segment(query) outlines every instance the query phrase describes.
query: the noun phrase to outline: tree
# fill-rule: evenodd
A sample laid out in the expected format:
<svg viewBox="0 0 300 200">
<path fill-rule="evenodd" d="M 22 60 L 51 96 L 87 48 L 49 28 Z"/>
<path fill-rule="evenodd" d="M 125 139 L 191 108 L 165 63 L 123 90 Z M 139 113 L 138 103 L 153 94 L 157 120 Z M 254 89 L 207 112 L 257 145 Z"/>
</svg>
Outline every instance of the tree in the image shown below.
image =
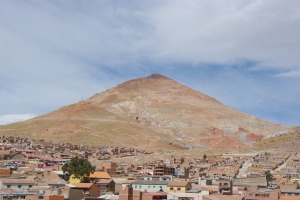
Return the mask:
<svg viewBox="0 0 300 200">
<path fill-rule="evenodd" d="M 272 181 L 273 177 L 273 176 L 270 172 L 266 174 L 267 185 L 269 185 L 269 182 Z"/>
<path fill-rule="evenodd" d="M 207 157 L 205 153 L 203 156 L 204 161 L 205 160 L 206 160 Z"/>
<path fill-rule="evenodd" d="M 132 170 L 132 168 L 130 167 L 128 168 L 127 169 L 127 173 L 131 172 Z"/>
<path fill-rule="evenodd" d="M 86 182 L 85 176 L 86 177 L 90 175 L 90 173 L 96 172 L 95 171 L 96 167 L 91 165 L 91 163 L 86 159 L 80 158 L 79 159 L 78 156 L 74 157 L 73 157 L 70 162 L 63 165 L 62 169 L 64 173 L 68 173 L 69 177 L 71 175 L 75 177 L 76 178 L 80 179 L 81 182 Z"/>
</svg>

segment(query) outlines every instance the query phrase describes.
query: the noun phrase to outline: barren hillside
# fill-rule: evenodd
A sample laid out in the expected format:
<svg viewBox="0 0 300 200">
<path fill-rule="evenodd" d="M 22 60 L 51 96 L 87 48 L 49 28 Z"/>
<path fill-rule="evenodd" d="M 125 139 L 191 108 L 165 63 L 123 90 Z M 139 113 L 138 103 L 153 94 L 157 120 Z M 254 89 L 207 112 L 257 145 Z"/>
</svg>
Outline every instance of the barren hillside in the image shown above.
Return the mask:
<svg viewBox="0 0 300 200">
<path fill-rule="evenodd" d="M 95 106 L 100 107 L 111 112 L 119 115 L 162 134 L 169 140 L 173 141 L 177 141 L 188 147 L 197 147 L 201 148 L 210 147 L 228 147 L 229 143 L 233 148 L 259 140 L 263 137 L 278 132 L 285 132 L 288 128 L 281 125 L 273 124 L 225 106 L 216 100 L 206 95 L 178 83 L 164 76 L 158 74 L 154 74 L 148 77 L 128 81 L 104 92 L 93 96 L 86 101 Z"/>
<path fill-rule="evenodd" d="M 285 126 L 271 123 L 238 111 L 223 105 L 222 103 L 204 94 L 180 84 L 173 80 L 158 74 L 154 74 L 148 77 L 128 81 L 101 93 L 97 94 L 86 100 L 73 105 L 64 107 L 54 112 L 26 121 L 0 127 L 0 134 L 15 134 L 28 137 L 41 138 L 49 138 L 53 140 L 63 140 L 78 143 L 97 144 L 102 145 L 135 146 L 159 148 L 195 148 L 199 149 L 214 148 L 237 148 L 251 143 L 257 141 L 266 136 L 274 134 L 286 133 L 289 129 Z"/>
</svg>

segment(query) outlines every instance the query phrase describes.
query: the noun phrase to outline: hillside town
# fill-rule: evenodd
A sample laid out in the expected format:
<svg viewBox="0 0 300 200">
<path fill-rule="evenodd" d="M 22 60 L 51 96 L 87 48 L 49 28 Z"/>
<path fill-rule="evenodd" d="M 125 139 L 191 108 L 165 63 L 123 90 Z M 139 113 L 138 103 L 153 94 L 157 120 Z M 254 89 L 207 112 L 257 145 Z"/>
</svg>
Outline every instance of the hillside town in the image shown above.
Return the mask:
<svg viewBox="0 0 300 200">
<path fill-rule="evenodd" d="M 40 199 L 55 200 L 61 200 L 65 199 L 76 200 L 86 199 L 91 200 L 95 199 L 132 200 L 156 200 L 160 199 L 177 200 L 273 200 L 300 200 L 300 157 L 299 152 L 286 150 L 285 152 L 261 152 L 210 154 L 204 154 L 194 157 L 184 157 L 171 155 L 166 159 L 155 159 L 150 161 L 138 163 L 126 162 L 126 158 L 134 156 L 145 156 L 149 158 L 156 152 L 148 150 L 132 148 L 76 145 L 64 142 L 55 142 L 8 136 L 0 136 L 0 199 L 19 199 L 36 200 Z M 89 182 L 83 182 L 79 179 L 62 171 L 62 166 L 70 161 L 75 156 L 88 160 L 96 167 L 96 171 L 88 176 Z M 117 162 L 115 158 L 123 158 L 121 162 Z"/>
</svg>

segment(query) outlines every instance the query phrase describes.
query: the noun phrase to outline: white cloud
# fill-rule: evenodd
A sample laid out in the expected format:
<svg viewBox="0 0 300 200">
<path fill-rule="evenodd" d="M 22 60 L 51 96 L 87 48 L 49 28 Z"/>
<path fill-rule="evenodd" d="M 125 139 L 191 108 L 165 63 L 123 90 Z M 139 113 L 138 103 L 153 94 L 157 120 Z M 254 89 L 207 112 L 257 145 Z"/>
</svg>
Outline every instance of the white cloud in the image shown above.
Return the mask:
<svg viewBox="0 0 300 200">
<path fill-rule="evenodd" d="M 151 60 L 159 63 L 170 62 L 197 63 L 214 63 L 231 65 L 246 60 L 258 62 L 260 68 L 272 68 L 299 69 L 299 31 L 300 15 L 298 11 L 300 7 L 300 1 L 259 0 L 253 1 L 192 1 L 158 1 L 142 3 L 101 2 L 93 1 L 83 4 L 79 2 L 74 3 L 43 1 L 44 2 L 33 1 L 33 3 L 23 2 L 3 2 L 7 5 L 2 6 L 2 25 L 3 39 L 8 49 L 2 52 L 12 61 L 12 57 L 17 55 L 20 59 L 13 62 L 18 65 L 20 61 L 31 62 L 33 58 L 38 59 L 33 62 L 40 64 L 46 62 L 60 64 L 55 66 L 51 65 L 53 70 L 46 66 L 38 66 L 51 72 L 63 67 L 69 69 L 71 64 L 74 69 L 80 64 L 86 65 L 86 62 L 112 67 L 128 65 L 136 65 L 142 60 Z M 37 70 L 37 66 L 26 66 L 27 70 L 31 68 Z"/>
<path fill-rule="evenodd" d="M 287 72 L 276 75 L 276 77 L 300 77 L 300 71 L 289 71 L 291 72 Z"/>
<path fill-rule="evenodd" d="M 284 78 L 298 77 L 298 72 L 300 68 L 299 46 L 300 42 L 300 2 L 296 0 L 265 0 L 241 1 L 237 0 L 221 1 L 192 0 L 186 1 L 177 0 L 163 1 L 75 1 L 71 3 L 67 1 L 36 1 L 5 1 L 1 3 L 0 12 L 0 57 L 1 61 L 0 70 L 0 95 L 1 115 L 9 113 L 36 113 L 41 114 L 90 96 L 129 79 L 149 75 L 155 66 L 155 71 L 172 72 L 177 65 L 181 67 L 188 66 L 194 70 L 209 64 L 218 64 L 226 67 L 237 66 L 241 68 L 248 67 L 247 62 L 255 63 L 250 67 L 258 71 L 267 70 L 274 72 L 271 76 L 278 76 Z M 286 88 L 291 88 L 295 82 L 288 82 L 281 91 L 277 91 L 273 88 L 269 91 L 253 84 L 253 79 L 246 76 L 242 78 L 231 75 L 227 90 L 233 89 L 235 84 L 239 86 L 241 92 L 230 95 L 218 96 L 220 101 L 230 102 L 245 101 L 244 106 L 262 104 L 259 100 L 255 101 L 253 96 L 259 93 L 262 101 L 271 96 L 274 101 L 274 107 L 279 104 L 289 103 L 298 98 L 298 94 L 292 94 L 291 100 L 280 98 L 285 94 Z M 208 87 L 212 94 L 220 94 L 224 87 L 217 82 L 227 83 L 220 76 Z M 250 91 L 242 97 L 243 88 Z M 195 85 L 202 83 L 195 78 Z M 187 83 L 190 77 L 182 77 Z"/>
<path fill-rule="evenodd" d="M 300 28 L 296 25 L 300 23 L 300 15 L 298 11 L 300 8 L 300 2 L 296 1 L 265 1 L 258 0 L 256 1 L 173 1 L 156 10 L 152 18 L 155 25 L 155 35 L 160 42 L 161 56 L 172 60 L 199 63 L 205 62 L 223 64 L 234 64 L 242 60 L 258 61 L 260 67 L 265 68 L 282 68 L 287 69 L 300 68 L 298 55 L 300 39 L 299 36 Z"/>
<path fill-rule="evenodd" d="M 35 114 L 11 114 L 9 115 L 4 115 L 0 116 L 0 125 L 4 125 L 13 123 L 27 120 L 38 116 Z"/>
</svg>

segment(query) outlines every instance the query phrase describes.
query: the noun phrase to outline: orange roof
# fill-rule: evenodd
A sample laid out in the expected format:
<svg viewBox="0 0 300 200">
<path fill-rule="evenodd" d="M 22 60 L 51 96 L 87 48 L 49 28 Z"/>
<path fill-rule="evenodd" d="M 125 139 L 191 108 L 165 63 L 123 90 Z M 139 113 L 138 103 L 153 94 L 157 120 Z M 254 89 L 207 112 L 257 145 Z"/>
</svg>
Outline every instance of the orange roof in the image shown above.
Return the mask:
<svg viewBox="0 0 300 200">
<path fill-rule="evenodd" d="M 90 174 L 89 178 L 96 178 L 107 179 L 111 179 L 111 176 L 106 172 L 95 172 L 91 174 Z"/>
</svg>

